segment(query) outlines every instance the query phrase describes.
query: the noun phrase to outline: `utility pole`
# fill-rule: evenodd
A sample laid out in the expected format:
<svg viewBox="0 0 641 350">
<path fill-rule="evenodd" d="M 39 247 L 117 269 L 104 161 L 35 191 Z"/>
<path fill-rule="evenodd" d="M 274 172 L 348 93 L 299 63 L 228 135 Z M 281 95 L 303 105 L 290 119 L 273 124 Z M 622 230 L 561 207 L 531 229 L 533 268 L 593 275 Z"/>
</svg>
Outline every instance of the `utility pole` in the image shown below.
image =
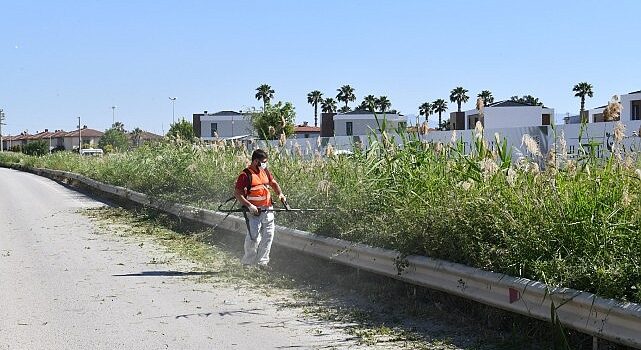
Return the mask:
<svg viewBox="0 0 641 350">
<path fill-rule="evenodd" d="M 170 99 L 172 103 L 172 123 L 175 123 L 175 102 L 177 98 L 178 97 L 169 97 L 169 101 Z"/>
<path fill-rule="evenodd" d="M 118 107 L 114 105 L 115 106 L 110 107 L 112 108 L 112 128 L 115 123 L 115 109 Z"/>
<path fill-rule="evenodd" d="M 83 154 L 81 152 L 82 148 L 82 144 L 81 131 L 82 130 L 81 123 L 81 118 L 82 117 L 78 116 L 79 140 L 79 154 Z"/>
<path fill-rule="evenodd" d="M 0 109 L 0 152 L 2 152 L 4 151 L 3 146 L 2 125 L 7 125 L 4 123 L 5 117 L 5 115 L 3 109 Z"/>
</svg>

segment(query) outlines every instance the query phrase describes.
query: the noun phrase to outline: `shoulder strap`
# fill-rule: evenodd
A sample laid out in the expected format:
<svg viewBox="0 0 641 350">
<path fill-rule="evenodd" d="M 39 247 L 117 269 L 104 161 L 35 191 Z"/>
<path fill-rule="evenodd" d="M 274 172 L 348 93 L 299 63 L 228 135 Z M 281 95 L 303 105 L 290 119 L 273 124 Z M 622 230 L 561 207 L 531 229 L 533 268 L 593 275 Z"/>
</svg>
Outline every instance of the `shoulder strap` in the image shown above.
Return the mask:
<svg viewBox="0 0 641 350">
<path fill-rule="evenodd" d="M 247 176 L 247 178 L 246 193 L 250 193 L 249 192 L 251 189 L 252 178 L 252 174 L 248 167 L 243 170 L 243 171 Z"/>
</svg>

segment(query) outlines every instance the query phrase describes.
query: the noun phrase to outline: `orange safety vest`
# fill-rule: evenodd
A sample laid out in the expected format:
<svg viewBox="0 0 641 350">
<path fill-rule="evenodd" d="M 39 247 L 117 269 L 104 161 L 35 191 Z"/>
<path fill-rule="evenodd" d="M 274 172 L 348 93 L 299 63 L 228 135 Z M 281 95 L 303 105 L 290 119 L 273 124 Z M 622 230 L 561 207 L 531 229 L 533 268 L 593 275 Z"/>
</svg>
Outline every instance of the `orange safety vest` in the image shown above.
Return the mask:
<svg viewBox="0 0 641 350">
<path fill-rule="evenodd" d="M 249 171 L 245 171 L 247 175 L 251 175 L 250 185 L 246 191 L 246 199 L 251 203 L 257 207 L 269 207 L 272 205 L 269 182 L 270 184 L 269 178 L 266 171 L 260 168 L 258 173 L 255 173 L 253 169 L 248 168 Z"/>
</svg>

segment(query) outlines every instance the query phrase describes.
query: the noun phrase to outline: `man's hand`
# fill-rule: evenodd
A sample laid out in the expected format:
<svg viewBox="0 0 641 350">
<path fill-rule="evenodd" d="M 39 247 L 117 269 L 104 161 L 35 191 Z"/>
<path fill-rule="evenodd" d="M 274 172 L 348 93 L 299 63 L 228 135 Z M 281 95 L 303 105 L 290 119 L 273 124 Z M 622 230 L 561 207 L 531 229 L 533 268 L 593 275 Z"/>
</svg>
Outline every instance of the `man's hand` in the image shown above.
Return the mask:
<svg viewBox="0 0 641 350">
<path fill-rule="evenodd" d="M 248 208 L 250 213 L 253 215 L 258 216 L 260 214 L 258 209 L 255 205 L 251 204 L 250 204 Z"/>
<path fill-rule="evenodd" d="M 282 193 L 280 193 L 279 196 L 279 200 L 283 203 L 287 202 L 286 201 L 286 196 Z"/>
</svg>

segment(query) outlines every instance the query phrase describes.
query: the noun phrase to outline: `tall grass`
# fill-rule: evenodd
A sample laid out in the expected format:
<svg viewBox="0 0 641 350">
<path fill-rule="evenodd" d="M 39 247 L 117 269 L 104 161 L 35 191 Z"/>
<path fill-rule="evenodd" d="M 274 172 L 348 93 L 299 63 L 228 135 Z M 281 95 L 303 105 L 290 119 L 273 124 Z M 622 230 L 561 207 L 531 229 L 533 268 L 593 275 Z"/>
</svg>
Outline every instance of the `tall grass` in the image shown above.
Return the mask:
<svg viewBox="0 0 641 350">
<path fill-rule="evenodd" d="M 635 156 L 615 151 L 610 159 L 600 160 L 587 154 L 572 160 L 565 152 L 563 134 L 548 154 L 542 154 L 531 140 L 524 138 L 525 156 L 514 161 L 505 141 L 496 136 L 495 148 L 488 147 L 488 139 L 481 128 L 477 126 L 472 153 L 464 154 L 462 143 L 455 138 L 448 144 L 422 142 L 416 135 L 400 134 L 400 147 L 385 130 L 381 135 L 372 137 L 368 151 L 357 149 L 353 156 L 301 157 L 299 151 L 289 152 L 281 148 L 270 149 L 270 167 L 293 205 L 299 207 L 331 207 L 337 210 L 302 214 L 282 214 L 277 219 L 281 224 L 326 235 L 398 250 L 407 255 L 420 254 L 514 275 L 593 292 L 602 296 L 641 302 L 641 242 L 640 221 L 641 171 Z M 98 180 L 134 189 L 152 195 L 213 208 L 230 196 L 235 178 L 249 161 L 249 153 L 243 146 L 219 144 L 209 147 L 176 141 L 140 147 L 136 151 L 99 158 L 84 158 L 64 152 L 38 158 L 0 155 L 2 161 L 78 172 Z"/>
</svg>

